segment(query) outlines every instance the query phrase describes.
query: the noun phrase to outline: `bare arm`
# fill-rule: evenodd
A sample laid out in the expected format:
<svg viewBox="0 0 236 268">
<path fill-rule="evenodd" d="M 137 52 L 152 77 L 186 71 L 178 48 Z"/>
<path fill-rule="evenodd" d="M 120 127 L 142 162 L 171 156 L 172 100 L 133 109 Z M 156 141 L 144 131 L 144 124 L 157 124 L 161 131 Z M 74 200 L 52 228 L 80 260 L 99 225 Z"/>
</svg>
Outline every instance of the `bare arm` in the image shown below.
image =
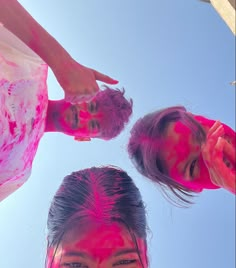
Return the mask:
<svg viewBox="0 0 236 268">
<path fill-rule="evenodd" d="M 54 73 L 59 83 L 65 92 L 65 97 L 70 101 L 74 102 L 88 100 L 99 90 L 96 80 L 99 80 L 111 84 L 116 84 L 118 81 L 111 78 L 92 69 L 86 67 L 76 62 L 62 46 L 38 23 L 34 19 L 20 4 L 17 0 L 0 0 L 0 21 L 4 26 L 21 40 L 46 62 Z"/>
<path fill-rule="evenodd" d="M 18 1 L 14 0 L 0 0 L 0 20 L 4 27 L 10 31 L 20 39 L 37 54 L 53 69 L 59 66 L 61 61 L 70 59 L 70 55 L 66 51 L 43 27 L 35 21 L 33 17 L 22 7 Z M 60 57 L 57 56 L 60 55 Z"/>
</svg>

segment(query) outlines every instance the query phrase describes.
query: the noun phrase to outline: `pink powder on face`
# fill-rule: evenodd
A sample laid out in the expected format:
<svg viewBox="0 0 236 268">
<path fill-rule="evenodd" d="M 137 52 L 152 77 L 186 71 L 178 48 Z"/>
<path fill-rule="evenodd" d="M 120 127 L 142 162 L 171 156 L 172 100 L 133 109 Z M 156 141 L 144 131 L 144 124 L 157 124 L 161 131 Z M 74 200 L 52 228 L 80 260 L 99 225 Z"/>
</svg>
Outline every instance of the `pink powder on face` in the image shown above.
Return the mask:
<svg viewBox="0 0 236 268">
<path fill-rule="evenodd" d="M 200 144 L 195 141 L 191 132 L 187 127 L 180 122 L 172 123 L 168 128 L 166 139 L 163 146 L 162 144 L 164 158 L 166 162 L 169 171 L 169 175 L 175 180 L 184 186 L 197 192 L 201 191 L 204 188 L 208 188 L 212 189 L 217 188 L 211 181 L 210 178 L 209 173 L 202 159 L 201 152 Z M 189 171 L 191 163 L 195 160 L 197 161 L 195 166 L 194 177 L 190 178 L 185 177 L 184 172 L 184 166 L 188 163 L 187 171 L 188 169 Z"/>
<path fill-rule="evenodd" d="M 76 243 L 76 248 L 89 250 L 91 256 L 95 259 L 99 259 L 100 263 L 101 262 L 107 259 L 111 256 L 115 249 L 118 249 L 124 247 L 126 243 L 130 244 L 129 238 L 128 240 L 127 237 L 123 237 L 122 233 L 123 233 L 122 229 L 119 226 L 115 225 L 109 226 L 105 225 L 101 225 L 93 230 L 83 239 Z"/>
<path fill-rule="evenodd" d="M 87 104 L 88 103 L 84 103 L 76 105 L 76 107 L 78 118 L 78 125 L 77 129 L 73 128 L 72 128 L 74 117 L 74 113 L 70 110 L 71 104 L 65 103 L 60 107 L 59 114 L 60 112 L 60 114 L 58 122 L 59 124 L 60 131 L 66 134 L 71 136 L 82 137 L 96 137 L 96 134 L 98 134 L 98 131 L 90 129 L 89 125 L 91 120 L 95 120 L 99 121 L 101 117 L 101 115 L 97 114 L 92 114 L 88 111 Z"/>
<path fill-rule="evenodd" d="M 74 229 L 69 231 L 66 235 L 61 245 L 62 247 L 62 254 L 61 256 L 62 262 L 67 259 L 63 257 L 66 253 L 71 252 L 82 252 L 87 254 L 92 259 L 92 263 L 97 265 L 101 265 L 101 267 L 109 262 L 116 252 L 120 252 L 122 250 L 132 249 L 134 251 L 131 253 L 127 253 L 124 258 L 130 258 L 135 257 L 137 260 L 138 258 L 135 245 L 129 233 L 125 227 L 123 227 L 116 223 L 108 224 L 97 224 L 94 222 L 87 225 L 78 225 Z M 144 266 L 147 261 L 146 254 L 146 245 L 142 239 L 137 238 L 138 247 L 141 253 L 141 257 L 144 264 Z M 142 267 L 140 265 L 135 267 Z"/>
</svg>

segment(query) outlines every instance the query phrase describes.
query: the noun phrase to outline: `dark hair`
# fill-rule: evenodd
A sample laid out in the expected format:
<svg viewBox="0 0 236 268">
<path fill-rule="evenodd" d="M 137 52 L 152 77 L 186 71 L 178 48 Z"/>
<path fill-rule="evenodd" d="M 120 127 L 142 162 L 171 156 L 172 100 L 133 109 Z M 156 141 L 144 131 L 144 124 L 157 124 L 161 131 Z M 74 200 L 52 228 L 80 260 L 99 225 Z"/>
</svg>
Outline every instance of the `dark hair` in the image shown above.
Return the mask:
<svg viewBox="0 0 236 268">
<path fill-rule="evenodd" d="M 148 114 L 136 122 L 131 131 L 131 136 L 128 145 L 128 151 L 130 158 L 139 172 L 146 177 L 159 184 L 165 197 L 174 204 L 178 206 L 185 206 L 191 204 L 191 200 L 195 193 L 194 191 L 185 187 L 168 176 L 166 165 L 161 155 L 160 145 L 165 137 L 165 132 L 169 124 L 170 123 L 180 121 L 189 128 L 192 132 L 196 141 L 200 143 L 204 142 L 206 138 L 206 134 L 201 124 L 197 122 L 191 114 L 182 106 L 176 106 L 167 108 Z"/>
<path fill-rule="evenodd" d="M 126 172 L 114 167 L 93 167 L 93 168 L 82 170 L 65 177 L 59 189 L 52 200 L 49 211 L 47 224 L 48 232 L 48 249 L 52 247 L 57 248 L 62 240 L 65 233 L 76 223 L 81 223 L 93 221 L 109 224 L 109 223 L 116 222 L 123 224 L 128 230 L 135 243 L 138 251 L 136 236 L 143 239 L 146 245 L 147 231 L 146 213 L 140 192 Z M 54 260 L 49 264 L 52 265 Z"/>
<path fill-rule="evenodd" d="M 120 134 L 120 133 L 128 122 L 129 118 L 132 113 L 132 109 L 133 103 L 131 98 L 129 101 L 124 97 L 125 90 L 114 89 L 104 86 L 105 89 L 98 92 L 94 99 L 95 99 L 98 107 L 98 112 L 102 114 L 101 123 L 101 132 L 99 138 L 107 140 L 111 139 L 115 137 Z"/>
</svg>

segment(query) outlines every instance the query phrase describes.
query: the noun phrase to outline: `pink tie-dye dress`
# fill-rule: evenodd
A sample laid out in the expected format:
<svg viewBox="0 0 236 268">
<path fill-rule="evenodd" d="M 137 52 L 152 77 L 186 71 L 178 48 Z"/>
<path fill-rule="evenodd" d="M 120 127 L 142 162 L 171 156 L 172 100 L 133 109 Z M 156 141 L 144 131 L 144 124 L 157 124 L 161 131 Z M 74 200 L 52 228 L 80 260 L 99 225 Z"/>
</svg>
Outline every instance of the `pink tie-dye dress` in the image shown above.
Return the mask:
<svg viewBox="0 0 236 268">
<path fill-rule="evenodd" d="M 40 140 L 44 133 L 46 116 L 48 101 L 47 87 L 46 83 L 48 66 L 44 63 L 42 59 L 37 55 L 15 36 L 0 24 L 0 201 L 20 187 L 29 177 L 31 173 L 32 165 Z"/>
</svg>

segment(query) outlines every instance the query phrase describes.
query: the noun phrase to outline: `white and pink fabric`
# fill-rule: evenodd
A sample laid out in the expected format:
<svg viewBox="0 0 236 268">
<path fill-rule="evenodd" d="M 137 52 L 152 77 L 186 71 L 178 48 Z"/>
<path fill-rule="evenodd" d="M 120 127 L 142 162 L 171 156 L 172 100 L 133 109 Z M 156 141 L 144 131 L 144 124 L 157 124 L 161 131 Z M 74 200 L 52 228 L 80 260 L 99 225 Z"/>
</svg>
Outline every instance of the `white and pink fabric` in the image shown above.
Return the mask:
<svg viewBox="0 0 236 268">
<path fill-rule="evenodd" d="M 20 187 L 30 176 L 33 162 L 40 140 L 44 133 L 48 101 L 47 87 L 46 83 L 48 67 L 38 55 L 37 55 L 14 35 L 0 24 L 0 201 Z"/>
</svg>

